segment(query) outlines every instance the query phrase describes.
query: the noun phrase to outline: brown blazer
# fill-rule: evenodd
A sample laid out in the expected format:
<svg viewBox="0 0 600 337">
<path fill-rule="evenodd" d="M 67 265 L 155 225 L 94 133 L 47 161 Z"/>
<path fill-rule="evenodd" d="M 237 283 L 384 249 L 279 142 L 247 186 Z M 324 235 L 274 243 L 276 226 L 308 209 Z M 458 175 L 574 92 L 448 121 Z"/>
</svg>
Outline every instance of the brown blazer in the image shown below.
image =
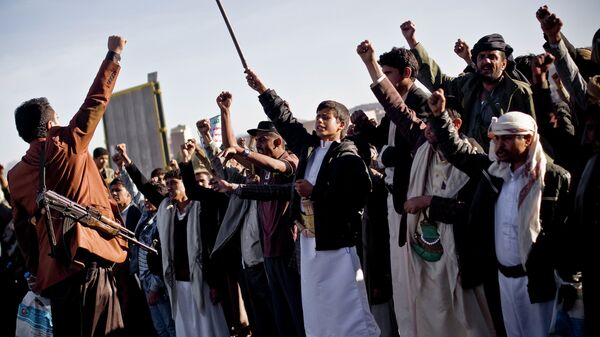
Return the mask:
<svg viewBox="0 0 600 337">
<path fill-rule="evenodd" d="M 105 111 L 115 85 L 120 66 L 111 60 L 105 58 L 82 106 L 66 127 L 54 127 L 48 131 L 48 137 L 32 141 L 24 157 L 8 174 L 8 179 L 12 197 L 13 213 L 18 240 L 28 264 L 28 268 L 37 275 L 37 288 L 43 290 L 82 269 L 85 263 L 84 256 L 89 259 L 90 255 L 86 251 L 109 261 L 120 263 L 126 259 L 126 242 L 120 239 L 107 237 L 94 230 L 79 224 L 70 232 L 72 237 L 65 248 L 62 238 L 62 229 L 58 220 L 52 222 L 59 246 L 56 251 L 68 251 L 72 261 L 56 259 L 49 256 L 50 249 L 48 241 L 44 218 L 38 219 L 35 226 L 29 220 L 36 210 L 36 194 L 38 189 L 40 156 L 45 142 L 47 143 L 46 154 L 46 189 L 54 191 L 84 206 L 93 206 L 105 216 L 115 219 L 108 190 L 105 186 L 88 149 L 95 130 Z M 53 214 L 55 220 L 58 215 Z"/>
</svg>

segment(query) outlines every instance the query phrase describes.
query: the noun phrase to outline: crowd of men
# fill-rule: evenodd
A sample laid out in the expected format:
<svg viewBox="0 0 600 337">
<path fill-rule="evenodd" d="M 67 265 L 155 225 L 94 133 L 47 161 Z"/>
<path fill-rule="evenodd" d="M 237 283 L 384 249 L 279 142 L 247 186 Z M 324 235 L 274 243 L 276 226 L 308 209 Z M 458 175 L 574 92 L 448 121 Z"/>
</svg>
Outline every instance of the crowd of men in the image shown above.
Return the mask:
<svg viewBox="0 0 600 337">
<path fill-rule="evenodd" d="M 116 35 L 108 38 L 108 52 L 81 107 L 66 127 L 60 125 L 52 107 L 44 97 L 23 102 L 14 112 L 18 133 L 30 146 L 23 158 L 5 175 L 0 165 L 2 240 L 2 288 L 13 297 L 2 303 L 2 316 L 12 318 L 2 326 L 2 335 L 13 335 L 16 307 L 28 288 L 22 275 L 29 271 L 29 290 L 50 300 L 54 336 L 338 336 L 342 337 L 385 336 L 600 336 L 598 321 L 593 320 L 599 302 L 597 276 L 592 272 L 599 221 L 600 169 L 600 29 L 594 35 L 591 48 L 574 48 L 561 32 L 562 21 L 544 5 L 535 13 L 545 37 L 544 54 L 517 56 L 499 33 L 484 36 L 471 48 L 459 38 L 453 51 L 467 63 L 464 72 L 454 77 L 445 74 L 417 38 L 415 23 L 408 21 L 399 26 L 409 48 L 393 48 L 377 57 L 372 43 L 365 39 L 355 48 L 372 81 L 370 88 L 386 114 L 378 123 L 361 110 L 350 112 L 342 103 L 326 99 L 316 107 L 315 130 L 310 132 L 294 116 L 287 103 L 251 69 L 245 71 L 249 87 L 256 91 L 267 118 L 248 131 L 249 143 L 235 137 L 233 95 L 225 91 L 215 99 L 221 113 L 223 142 L 220 148 L 212 139 L 208 119 L 197 121 L 201 141 L 191 139 L 181 146 L 183 161 L 153 170 L 148 179 L 128 154 L 126 144 L 118 144 L 111 159 L 108 150 L 99 147 L 90 154 L 89 143 L 111 97 L 120 68 L 119 61 L 127 40 Z M 140 244 L 45 206 L 42 192 L 47 188 L 126 228 Z M 418 89 L 417 80 L 432 93 Z M 557 76 L 547 76 L 554 66 Z"/>
</svg>

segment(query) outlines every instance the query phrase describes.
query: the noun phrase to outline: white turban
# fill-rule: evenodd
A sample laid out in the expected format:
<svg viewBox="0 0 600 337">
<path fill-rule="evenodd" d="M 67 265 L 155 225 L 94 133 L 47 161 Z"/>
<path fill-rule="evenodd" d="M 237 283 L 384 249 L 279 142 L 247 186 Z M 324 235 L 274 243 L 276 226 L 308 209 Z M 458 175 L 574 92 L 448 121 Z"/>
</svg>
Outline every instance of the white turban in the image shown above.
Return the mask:
<svg viewBox="0 0 600 337">
<path fill-rule="evenodd" d="M 489 136 L 492 138 L 497 135 L 514 135 L 537 134 L 537 126 L 535 120 L 530 115 L 516 111 L 512 111 L 498 117 L 493 117 L 489 129 Z"/>
</svg>

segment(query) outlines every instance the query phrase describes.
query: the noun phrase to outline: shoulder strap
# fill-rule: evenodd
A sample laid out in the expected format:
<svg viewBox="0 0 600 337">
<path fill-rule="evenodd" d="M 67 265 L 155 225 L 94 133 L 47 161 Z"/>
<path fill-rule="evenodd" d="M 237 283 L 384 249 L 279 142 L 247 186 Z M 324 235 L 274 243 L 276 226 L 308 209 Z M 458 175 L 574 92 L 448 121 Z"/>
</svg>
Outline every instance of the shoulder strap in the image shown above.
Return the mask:
<svg viewBox="0 0 600 337">
<path fill-rule="evenodd" d="M 50 247 L 50 256 L 55 257 L 56 253 L 55 249 L 57 244 L 49 206 L 48 201 L 45 194 L 46 192 L 46 171 L 45 164 L 46 160 L 47 144 L 47 139 L 43 145 L 40 162 L 39 183 L 38 188 L 38 192 L 36 200 L 37 202 L 37 209 L 36 213 L 41 214 L 43 209 L 46 219 L 46 229 Z"/>
</svg>

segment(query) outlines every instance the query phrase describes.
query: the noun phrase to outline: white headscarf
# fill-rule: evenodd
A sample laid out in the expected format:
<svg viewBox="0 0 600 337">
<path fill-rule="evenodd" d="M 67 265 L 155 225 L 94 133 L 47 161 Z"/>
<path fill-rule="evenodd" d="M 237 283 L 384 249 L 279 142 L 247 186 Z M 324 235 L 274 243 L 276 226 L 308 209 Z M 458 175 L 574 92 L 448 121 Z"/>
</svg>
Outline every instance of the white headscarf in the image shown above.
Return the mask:
<svg viewBox="0 0 600 337">
<path fill-rule="evenodd" d="M 490 125 L 489 134 L 492 139 L 490 143 L 489 157 L 493 162 L 487 171 L 492 175 L 503 179 L 507 181 L 510 177 L 511 168 L 510 163 L 498 161 L 495 151 L 495 142 L 493 137 L 499 135 L 522 135 L 531 134 L 533 138 L 529 147 L 528 158 L 523 171 L 527 181 L 519 193 L 518 205 L 519 237 L 519 246 L 522 265 L 525 265 L 532 243 L 535 242 L 541 230 L 541 225 L 539 217 L 546 166 L 547 161 L 539 139 L 536 122 L 531 116 L 521 112 L 514 111 L 504 114 L 498 118 L 494 117 Z"/>
</svg>

